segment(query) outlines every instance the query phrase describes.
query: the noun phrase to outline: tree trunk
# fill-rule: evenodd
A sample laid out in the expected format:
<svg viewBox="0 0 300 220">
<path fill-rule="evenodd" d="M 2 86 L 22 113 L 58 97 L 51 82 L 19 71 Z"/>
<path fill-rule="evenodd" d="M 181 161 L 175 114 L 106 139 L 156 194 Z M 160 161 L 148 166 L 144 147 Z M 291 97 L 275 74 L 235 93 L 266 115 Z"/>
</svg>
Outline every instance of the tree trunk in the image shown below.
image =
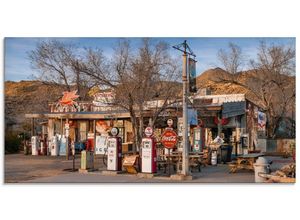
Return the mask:
<svg viewBox="0 0 300 220">
<path fill-rule="evenodd" d="M 133 139 L 133 143 L 135 151 L 139 150 L 138 149 L 138 137 L 137 122 L 136 117 L 133 115 L 131 115 L 131 119 L 133 131 L 133 137 L 134 135 Z"/>
<path fill-rule="evenodd" d="M 143 119 L 143 117 L 141 113 L 140 112 L 139 119 L 139 132 L 138 136 L 139 142 L 138 141 L 139 148 L 140 148 L 143 135 L 144 128 L 143 130 L 144 126 Z"/>
</svg>

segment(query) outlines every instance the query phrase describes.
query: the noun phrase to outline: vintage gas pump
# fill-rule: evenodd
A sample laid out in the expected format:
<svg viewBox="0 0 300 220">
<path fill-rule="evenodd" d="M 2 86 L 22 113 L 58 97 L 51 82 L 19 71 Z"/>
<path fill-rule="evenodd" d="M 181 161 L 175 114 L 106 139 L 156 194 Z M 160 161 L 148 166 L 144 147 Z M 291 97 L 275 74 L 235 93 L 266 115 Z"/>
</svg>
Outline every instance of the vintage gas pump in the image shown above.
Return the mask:
<svg viewBox="0 0 300 220">
<path fill-rule="evenodd" d="M 87 142 L 87 146 L 86 150 L 90 151 L 94 151 L 94 133 L 90 132 L 88 133 Z"/>
<path fill-rule="evenodd" d="M 111 131 L 112 137 L 109 137 L 107 141 L 107 165 L 107 170 L 116 171 L 121 171 L 122 169 L 122 141 L 121 137 L 117 137 L 117 136 L 119 132 L 118 128 L 115 127 L 111 129 Z"/>
<path fill-rule="evenodd" d="M 59 154 L 59 143 L 57 135 L 54 135 L 51 139 L 51 143 L 49 144 L 50 148 L 51 156 L 58 156 Z"/>
<path fill-rule="evenodd" d="M 145 133 L 146 137 L 142 139 L 142 148 L 141 155 L 142 161 L 141 172 L 146 173 L 156 173 L 157 171 L 157 162 L 156 145 L 154 137 L 152 137 L 153 131 L 154 130 L 150 127 L 148 127 L 145 129 Z"/>
<path fill-rule="evenodd" d="M 39 145 L 39 143 L 38 136 L 32 136 L 31 139 L 32 151 L 32 155 L 38 155 Z"/>
</svg>

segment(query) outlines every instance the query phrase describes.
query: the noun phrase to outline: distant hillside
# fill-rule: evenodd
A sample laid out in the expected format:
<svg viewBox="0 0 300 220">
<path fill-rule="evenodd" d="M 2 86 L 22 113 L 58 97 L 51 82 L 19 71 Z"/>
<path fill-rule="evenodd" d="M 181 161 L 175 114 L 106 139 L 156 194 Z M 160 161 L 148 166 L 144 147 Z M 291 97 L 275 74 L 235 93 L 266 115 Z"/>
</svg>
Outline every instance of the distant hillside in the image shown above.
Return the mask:
<svg viewBox="0 0 300 220">
<path fill-rule="evenodd" d="M 25 122 L 24 113 L 42 112 L 48 110 L 48 102 L 55 101 L 61 96 L 64 90 L 62 87 L 51 85 L 47 85 L 39 81 L 22 81 L 18 82 L 7 81 L 5 84 L 5 125 L 9 128 L 15 130 L 22 130 L 23 123 Z"/>
<path fill-rule="evenodd" d="M 214 69 L 210 69 L 204 72 L 196 78 L 197 89 L 205 88 L 209 88 L 212 92 L 212 94 L 227 94 L 242 93 L 246 94 L 247 99 L 259 105 L 263 106 L 260 97 L 258 97 L 250 90 L 242 86 L 220 80 L 221 79 L 230 79 L 229 73 L 224 70 L 220 68 L 216 68 Z M 248 71 L 243 71 L 236 75 L 236 80 L 242 84 L 247 85 L 251 84 L 253 88 L 257 89 L 261 89 L 258 83 L 255 78 L 263 77 L 263 75 L 254 71 L 250 70 Z M 287 88 L 290 93 L 295 89 L 295 76 L 284 76 L 290 83 L 288 88 Z M 276 98 L 276 92 L 279 91 L 274 90 L 274 98 Z"/>
</svg>

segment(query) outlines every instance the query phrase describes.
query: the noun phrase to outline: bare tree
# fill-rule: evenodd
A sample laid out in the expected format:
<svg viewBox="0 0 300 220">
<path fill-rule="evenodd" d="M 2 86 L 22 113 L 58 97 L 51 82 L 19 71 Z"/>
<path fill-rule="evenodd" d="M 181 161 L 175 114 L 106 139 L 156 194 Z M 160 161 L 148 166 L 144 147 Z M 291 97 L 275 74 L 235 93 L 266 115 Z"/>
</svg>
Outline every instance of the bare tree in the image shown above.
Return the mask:
<svg viewBox="0 0 300 220">
<path fill-rule="evenodd" d="M 130 113 L 134 134 L 134 140 L 135 146 L 139 147 L 143 135 L 144 123 L 144 112 L 147 106 L 147 102 L 159 97 L 164 100 L 163 105 L 154 109 L 152 124 L 154 124 L 160 112 L 168 106 L 168 100 L 173 99 L 175 100 L 177 95 L 173 82 L 179 79 L 179 73 L 177 63 L 173 60 L 168 52 L 169 46 L 162 42 L 154 44 L 148 39 L 144 39 L 138 51 L 130 47 L 130 42 L 126 40 L 120 41 L 118 45 L 115 49 L 115 53 L 111 62 L 106 59 L 101 50 L 89 50 L 88 55 L 86 60 L 80 64 L 80 71 L 93 78 L 99 84 L 114 91 L 115 95 L 115 102 L 110 104 L 114 105 L 126 110 Z"/>
<path fill-rule="evenodd" d="M 224 67 L 227 72 L 233 75 L 236 74 L 242 70 L 242 66 L 244 61 L 244 59 L 241 48 L 237 45 L 232 43 L 229 43 L 228 48 L 229 46 L 229 51 L 225 51 L 224 49 L 220 49 L 218 52 L 218 58 L 221 63 Z"/>
<path fill-rule="evenodd" d="M 262 106 L 266 112 L 268 124 L 268 136 L 274 138 L 278 129 L 280 122 L 289 112 L 294 111 L 295 105 L 295 49 L 290 46 L 276 45 L 268 46 L 262 41 L 258 49 L 257 60 L 250 60 L 251 69 L 245 72 L 241 72 L 239 68 L 241 64 L 241 58 L 242 56 L 241 51 L 234 46 L 230 46 L 232 52 L 228 53 L 219 52 L 219 55 L 221 62 L 228 73 L 224 76 L 218 77 L 214 82 L 221 83 L 230 83 L 233 85 L 238 85 L 249 91 Z M 244 74 L 248 74 L 246 81 L 244 75 Z"/>
<path fill-rule="evenodd" d="M 87 91 L 94 85 L 89 82 L 91 81 L 82 74 L 78 68 L 78 62 L 81 58 L 77 53 L 78 48 L 74 45 L 63 42 L 56 40 L 51 40 L 49 41 L 43 41 L 37 44 L 36 49 L 29 52 L 28 56 L 32 64 L 32 68 L 38 72 L 34 77 L 46 84 L 62 86 L 68 91 L 72 89 L 76 89 L 81 98 L 86 98 Z"/>
<path fill-rule="evenodd" d="M 264 42 L 261 42 L 258 55 L 257 61 L 251 61 L 251 65 L 256 73 L 254 79 L 257 82 L 252 84 L 252 90 L 257 89 L 257 93 L 260 95 L 267 114 L 268 124 L 268 132 L 269 136 L 274 138 L 276 136 L 276 132 L 279 127 L 280 121 L 285 117 L 291 114 L 291 110 L 294 111 L 295 105 L 295 76 L 294 78 L 295 70 L 295 49 L 288 46 L 280 46 L 272 45 L 268 47 Z"/>
</svg>

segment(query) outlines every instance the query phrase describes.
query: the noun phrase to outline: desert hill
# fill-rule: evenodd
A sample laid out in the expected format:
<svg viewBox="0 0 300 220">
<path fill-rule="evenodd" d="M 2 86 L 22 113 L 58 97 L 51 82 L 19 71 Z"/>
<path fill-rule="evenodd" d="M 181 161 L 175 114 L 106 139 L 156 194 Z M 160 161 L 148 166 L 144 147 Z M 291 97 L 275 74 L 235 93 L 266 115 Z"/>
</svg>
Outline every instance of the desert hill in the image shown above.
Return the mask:
<svg viewBox="0 0 300 220">
<path fill-rule="evenodd" d="M 58 86 L 49 84 L 45 84 L 39 81 L 19 81 L 21 82 L 5 81 L 5 123 L 6 129 L 18 130 L 22 130 L 23 123 L 25 122 L 24 114 L 27 113 L 40 112 L 44 112 L 48 110 L 48 102 L 54 101 L 58 99 L 61 95 L 64 90 L 63 87 Z"/>
</svg>

